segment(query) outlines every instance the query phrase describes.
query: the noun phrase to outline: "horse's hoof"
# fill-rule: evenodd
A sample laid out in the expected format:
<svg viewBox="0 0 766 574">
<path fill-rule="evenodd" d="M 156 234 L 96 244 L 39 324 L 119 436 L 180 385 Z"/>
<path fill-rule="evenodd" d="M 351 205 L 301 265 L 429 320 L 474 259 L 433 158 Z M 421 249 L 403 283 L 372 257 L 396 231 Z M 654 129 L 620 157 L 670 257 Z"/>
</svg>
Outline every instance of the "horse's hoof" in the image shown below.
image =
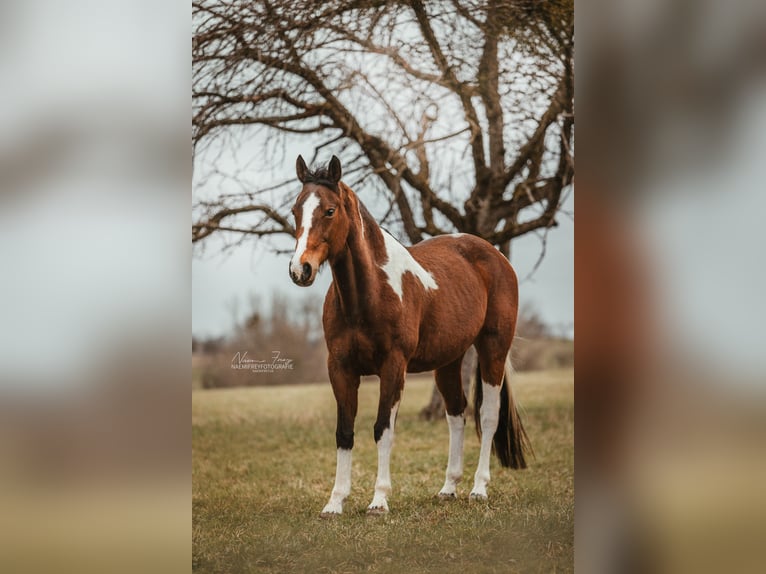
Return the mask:
<svg viewBox="0 0 766 574">
<path fill-rule="evenodd" d="M 368 507 L 366 512 L 367 516 L 375 517 L 378 516 L 382 516 L 388 514 L 389 510 L 385 507 L 381 507 L 375 506 L 377 507 Z"/>
<path fill-rule="evenodd" d="M 455 493 L 447 493 L 439 492 L 437 496 L 440 500 L 445 501 L 449 501 L 456 500 L 457 498 L 457 494 Z"/>
<path fill-rule="evenodd" d="M 485 494 L 473 492 L 470 495 L 470 500 L 475 501 L 486 501 L 488 498 L 486 494 Z"/>
<path fill-rule="evenodd" d="M 342 515 L 341 514 L 336 512 L 328 512 L 324 511 L 320 513 L 319 517 L 322 519 L 334 519 L 338 518 Z"/>
</svg>

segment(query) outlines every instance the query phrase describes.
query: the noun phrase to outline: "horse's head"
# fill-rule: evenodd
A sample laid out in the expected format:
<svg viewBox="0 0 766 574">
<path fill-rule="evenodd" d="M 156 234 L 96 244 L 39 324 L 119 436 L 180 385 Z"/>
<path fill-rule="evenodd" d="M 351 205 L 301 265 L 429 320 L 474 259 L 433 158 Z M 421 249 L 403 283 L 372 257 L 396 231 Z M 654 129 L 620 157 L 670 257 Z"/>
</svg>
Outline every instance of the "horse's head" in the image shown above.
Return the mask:
<svg viewBox="0 0 766 574">
<path fill-rule="evenodd" d="M 294 283 L 301 286 L 308 286 L 312 284 L 319 268 L 325 261 L 331 260 L 344 249 L 350 226 L 349 216 L 340 183 L 342 171 L 339 159 L 333 155 L 328 167 L 310 171 L 302 157 L 298 156 L 296 163 L 297 178 L 304 184 L 292 210 L 295 221 L 296 237 L 297 243 L 295 252 L 290 261 L 290 275 Z"/>
</svg>

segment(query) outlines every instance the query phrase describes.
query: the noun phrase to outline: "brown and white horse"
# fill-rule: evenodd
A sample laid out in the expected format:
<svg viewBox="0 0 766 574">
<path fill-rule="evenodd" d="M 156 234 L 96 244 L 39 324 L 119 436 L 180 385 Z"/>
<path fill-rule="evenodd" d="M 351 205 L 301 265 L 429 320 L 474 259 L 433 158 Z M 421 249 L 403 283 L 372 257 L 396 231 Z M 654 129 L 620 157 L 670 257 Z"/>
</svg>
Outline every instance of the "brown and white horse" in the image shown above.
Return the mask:
<svg viewBox="0 0 766 574">
<path fill-rule="evenodd" d="M 367 513 L 386 513 L 391 485 L 389 465 L 397 413 L 407 372 L 435 371 L 436 384 L 445 400 L 450 441 L 446 480 L 439 496 L 454 499 L 463 468 L 464 411 L 467 403 L 461 384 L 461 361 L 471 344 L 478 350 L 475 411 L 482 446 L 470 498 L 486 499 L 490 472 L 490 453 L 493 449 L 504 467 L 525 468 L 524 452 L 529 445 L 509 388 L 511 371 L 509 353 L 517 321 L 518 293 L 516 274 L 506 258 L 483 239 L 463 234 L 435 237 L 408 249 L 380 228 L 353 191 L 341 181 L 341 163 L 334 155 L 327 168 L 310 171 L 301 156 L 297 157 L 297 177 L 304 185 L 293 207 L 297 245 L 290 262 L 290 277 L 299 286 L 311 286 L 322 263 L 328 262 L 334 275 L 324 303 L 323 323 L 328 353 L 328 371 L 337 404 L 337 462 L 335 484 L 322 516 L 339 515 L 351 488 L 351 464 L 358 391 L 361 375 L 379 375 L 380 397 L 374 436 L 378 450 L 378 470 L 373 497 Z"/>
</svg>

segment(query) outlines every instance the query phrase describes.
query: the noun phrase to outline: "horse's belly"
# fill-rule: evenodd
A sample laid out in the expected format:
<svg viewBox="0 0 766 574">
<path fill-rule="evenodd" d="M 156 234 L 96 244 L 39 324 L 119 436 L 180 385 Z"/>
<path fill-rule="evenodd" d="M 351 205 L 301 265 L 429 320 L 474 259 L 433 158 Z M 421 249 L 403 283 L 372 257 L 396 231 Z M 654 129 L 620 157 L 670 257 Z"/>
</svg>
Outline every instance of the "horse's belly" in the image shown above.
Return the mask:
<svg viewBox="0 0 766 574">
<path fill-rule="evenodd" d="M 466 352 L 473 342 L 473 337 L 469 340 L 464 340 L 436 349 L 432 347 L 426 351 L 417 353 L 411 357 L 408 363 L 407 371 L 413 373 L 434 370 L 449 364 L 460 358 Z"/>
<path fill-rule="evenodd" d="M 458 357 L 454 356 L 450 358 L 446 357 L 431 357 L 423 358 L 413 357 L 408 364 L 407 371 L 409 373 L 418 373 L 435 370 L 453 362 Z"/>
<path fill-rule="evenodd" d="M 473 343 L 482 327 L 478 321 L 473 324 L 464 324 L 458 329 L 451 329 L 446 325 L 441 329 L 424 329 L 421 334 L 417 349 L 408 362 L 408 372 L 421 372 L 436 369 L 451 363 L 463 356 L 463 355 Z"/>
<path fill-rule="evenodd" d="M 417 346 L 408 364 L 408 372 L 419 372 L 436 369 L 451 363 L 461 357 L 473 343 L 481 330 L 485 320 L 487 301 L 486 296 L 479 285 L 471 285 L 471 290 L 466 293 L 452 293 L 442 299 L 435 299 L 424 314 L 420 326 Z M 445 284 L 443 291 L 448 292 Z"/>
</svg>

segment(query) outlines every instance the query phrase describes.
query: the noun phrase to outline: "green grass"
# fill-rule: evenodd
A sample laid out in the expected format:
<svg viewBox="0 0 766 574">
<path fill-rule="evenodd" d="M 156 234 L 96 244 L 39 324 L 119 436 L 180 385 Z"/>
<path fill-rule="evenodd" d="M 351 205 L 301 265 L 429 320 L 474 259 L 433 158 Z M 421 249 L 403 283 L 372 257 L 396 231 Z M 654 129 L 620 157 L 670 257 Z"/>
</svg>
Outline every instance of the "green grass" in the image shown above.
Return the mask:
<svg viewBox="0 0 766 574">
<path fill-rule="evenodd" d="M 389 501 L 391 512 L 384 517 L 367 517 L 364 511 L 372 498 L 377 456 L 372 433 L 378 394 L 377 383 L 362 383 L 354 453 L 352 491 L 344 506 L 344 516 L 329 521 L 318 517 L 329 496 L 335 473 L 335 404 L 329 385 L 315 385 L 192 391 L 193 453 L 193 570 L 202 573 L 293 572 L 569 572 L 573 570 L 573 374 L 571 369 L 516 374 L 513 392 L 524 408 L 526 428 L 537 454 L 526 471 L 502 469 L 493 455 L 491 466 L 492 476 L 487 503 L 467 500 L 478 457 L 478 443 L 471 420 L 466 435 L 464 476 L 457 501 L 443 502 L 434 497 L 443 483 L 448 450 L 448 430 L 445 421 L 431 423 L 418 420 L 417 413 L 430 397 L 432 383 L 430 377 L 409 377 L 398 418 L 391 468 L 393 488 Z"/>
</svg>

